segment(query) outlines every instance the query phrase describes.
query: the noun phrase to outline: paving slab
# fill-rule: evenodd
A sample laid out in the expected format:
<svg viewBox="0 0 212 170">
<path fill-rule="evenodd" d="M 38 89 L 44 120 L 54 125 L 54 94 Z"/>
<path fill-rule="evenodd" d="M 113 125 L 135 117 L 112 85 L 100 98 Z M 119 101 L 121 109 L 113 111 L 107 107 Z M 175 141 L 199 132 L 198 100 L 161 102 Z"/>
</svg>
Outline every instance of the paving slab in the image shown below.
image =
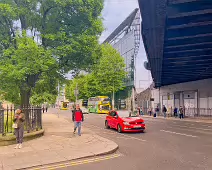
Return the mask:
<svg viewBox="0 0 212 170">
<path fill-rule="evenodd" d="M 90 130 L 83 127 L 82 132 L 82 136 L 79 136 L 72 133 L 74 125 L 69 121 L 63 117 L 58 118 L 56 114 L 43 114 L 43 126 L 45 130 L 45 134 L 43 137 L 39 138 L 23 143 L 23 149 L 14 149 L 15 145 L 5 146 L 0 147 L 0 170 L 8 170 L 23 169 L 27 169 L 31 167 L 41 166 L 61 162 L 69 161 L 82 158 L 105 154 L 114 152 L 118 149 L 118 145 L 112 141 L 101 137 L 95 134 Z"/>
</svg>

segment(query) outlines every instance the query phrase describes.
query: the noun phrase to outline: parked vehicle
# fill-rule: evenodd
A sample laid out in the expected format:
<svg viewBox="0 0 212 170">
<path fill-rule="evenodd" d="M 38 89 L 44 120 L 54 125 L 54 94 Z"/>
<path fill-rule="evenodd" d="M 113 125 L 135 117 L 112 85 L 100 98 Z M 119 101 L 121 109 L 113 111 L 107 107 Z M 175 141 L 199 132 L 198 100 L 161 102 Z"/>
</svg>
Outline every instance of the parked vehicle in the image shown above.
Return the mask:
<svg viewBox="0 0 212 170">
<path fill-rule="evenodd" d="M 63 110 L 68 110 L 68 108 L 69 102 L 62 102 L 62 105 L 60 109 Z"/>
<path fill-rule="evenodd" d="M 88 99 L 88 109 L 89 113 L 95 113 L 104 114 L 108 114 L 109 110 L 111 109 L 110 98 L 107 96 L 98 96 L 96 97 L 92 97 Z"/>
<path fill-rule="evenodd" d="M 106 115 L 105 126 L 107 129 L 112 128 L 116 129 L 119 133 L 124 132 L 144 132 L 146 128 L 145 125 L 144 121 L 141 117 L 136 114 L 134 114 L 129 111 L 110 111 L 108 115 L 107 117 Z"/>
</svg>

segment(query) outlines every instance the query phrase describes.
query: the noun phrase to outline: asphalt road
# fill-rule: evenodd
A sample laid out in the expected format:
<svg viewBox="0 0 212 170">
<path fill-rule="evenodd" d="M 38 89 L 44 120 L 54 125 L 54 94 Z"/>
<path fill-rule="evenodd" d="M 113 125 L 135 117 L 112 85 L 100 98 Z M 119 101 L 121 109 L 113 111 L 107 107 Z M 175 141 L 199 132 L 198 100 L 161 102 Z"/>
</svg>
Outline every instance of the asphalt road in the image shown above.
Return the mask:
<svg viewBox="0 0 212 170">
<path fill-rule="evenodd" d="M 152 170 L 212 170 L 212 124 L 193 122 L 188 122 L 181 120 L 169 120 L 154 118 L 144 118 L 147 128 L 146 133 L 124 133 L 120 134 L 113 130 L 104 128 L 105 115 L 90 114 L 85 116 L 85 121 L 83 125 L 93 130 L 97 134 L 108 139 L 112 140 L 118 144 L 119 148 L 118 152 L 121 156 L 111 159 L 74 166 L 60 169 L 61 170 L 100 170 L 137 170 L 141 170 L 145 169 Z M 67 113 L 66 116 L 70 116 Z"/>
</svg>

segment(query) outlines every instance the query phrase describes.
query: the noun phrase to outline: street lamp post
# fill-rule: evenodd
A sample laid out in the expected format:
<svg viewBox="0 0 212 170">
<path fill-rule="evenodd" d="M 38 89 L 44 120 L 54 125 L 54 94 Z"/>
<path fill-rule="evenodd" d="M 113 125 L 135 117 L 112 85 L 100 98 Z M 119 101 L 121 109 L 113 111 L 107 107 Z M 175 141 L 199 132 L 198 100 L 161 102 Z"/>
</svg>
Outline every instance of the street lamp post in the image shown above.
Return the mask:
<svg viewBox="0 0 212 170">
<path fill-rule="evenodd" d="M 114 111 L 115 105 L 115 93 L 114 80 L 113 82 L 113 93 L 112 104 L 112 108 Z"/>
<path fill-rule="evenodd" d="M 76 84 L 76 102 L 77 104 L 78 96 L 78 84 Z"/>
<path fill-rule="evenodd" d="M 78 91 L 78 84 L 76 84 L 75 95 L 76 98 L 75 105 L 77 104 L 78 96 L 79 92 Z"/>
<path fill-rule="evenodd" d="M 132 88 L 132 111 L 136 110 L 135 109 L 135 90 L 133 86 Z"/>
<path fill-rule="evenodd" d="M 60 91 L 60 84 L 58 80 L 58 102 L 57 100 L 58 108 L 58 119 L 59 117 L 59 112 L 60 108 L 59 103 Z"/>
</svg>

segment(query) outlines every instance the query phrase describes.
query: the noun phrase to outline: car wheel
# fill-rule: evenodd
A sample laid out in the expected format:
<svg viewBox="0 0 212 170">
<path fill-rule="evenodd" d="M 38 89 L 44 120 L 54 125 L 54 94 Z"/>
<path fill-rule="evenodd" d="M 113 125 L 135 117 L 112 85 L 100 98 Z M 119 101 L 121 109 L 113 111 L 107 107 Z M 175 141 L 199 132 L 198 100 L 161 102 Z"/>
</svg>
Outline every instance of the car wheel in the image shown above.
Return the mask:
<svg viewBox="0 0 212 170">
<path fill-rule="evenodd" d="M 108 121 L 105 121 L 105 128 L 108 129 L 110 128 L 108 124 Z"/>
<path fill-rule="evenodd" d="M 120 125 L 118 125 L 117 129 L 120 134 L 122 131 L 122 129 Z"/>
</svg>

